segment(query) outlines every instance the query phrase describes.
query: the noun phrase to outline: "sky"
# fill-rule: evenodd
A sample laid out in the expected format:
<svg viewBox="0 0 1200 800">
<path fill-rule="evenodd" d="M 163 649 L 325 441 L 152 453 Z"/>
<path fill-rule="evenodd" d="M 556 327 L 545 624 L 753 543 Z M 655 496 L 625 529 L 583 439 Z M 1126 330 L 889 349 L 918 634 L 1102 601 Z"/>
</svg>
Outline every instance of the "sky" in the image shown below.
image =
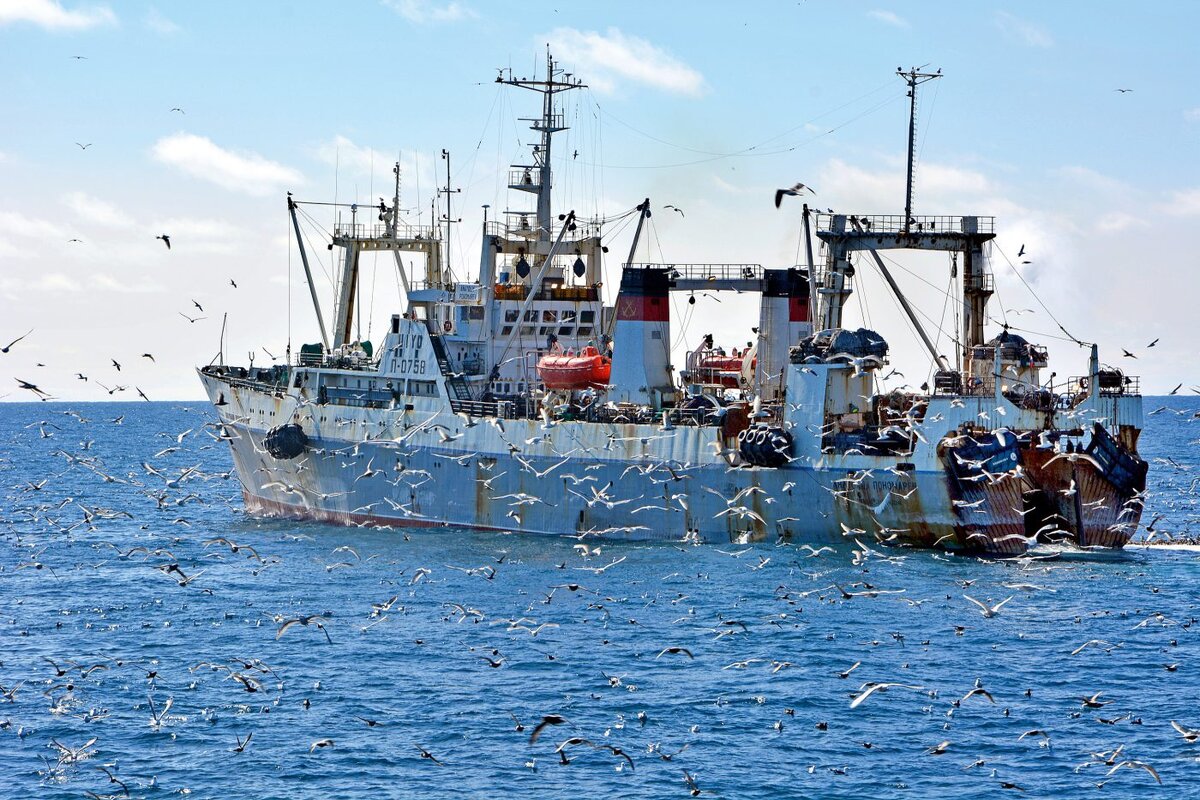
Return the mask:
<svg viewBox="0 0 1200 800">
<path fill-rule="evenodd" d="M 60 400 L 196 399 L 203 397 L 194 369 L 217 357 L 224 320 L 227 362 L 268 364 L 291 346 L 319 340 L 284 199 L 374 203 L 391 193 L 391 163 L 402 162 L 401 205 L 428 219 L 435 184 L 444 184 L 448 149 L 452 184 L 451 266 L 458 278 L 475 277 L 483 209 L 525 208 L 505 190 L 507 165 L 527 159 L 533 135 L 518 118 L 537 115 L 537 95 L 495 84 L 499 67 L 525 77 L 540 73 L 548 44 L 561 65 L 588 85 L 563 97 L 568 131 L 555 138 L 556 210 L 615 217 L 650 196 L 654 213 L 635 260 L 670 263 L 753 263 L 776 269 L 804 263 L 798 201 L 774 208 L 774 189 L 802 182 L 813 188 L 812 206 L 850 214 L 902 214 L 908 105 L 897 67 L 943 71 L 919 91 L 914 213 L 995 216 L 993 335 L 1002 321 L 1048 347 L 1058 378 L 1085 373 L 1087 351 L 1062 334 L 1101 345 L 1101 360 L 1139 376 L 1147 395 L 1200 385 L 1197 258 L 1189 235 L 1200 220 L 1200 56 L 1194 46 L 1200 3 L 1160 2 L 1152 10 L 1117 2 L 746 3 L 569 3 L 393 0 L 334 3 L 82 3 L 71 0 L 0 0 L 0 347 L 32 330 L 0 357 L 0 400 L 33 400 L 13 379 L 30 381 Z M 892 345 L 893 386 L 926 380 L 930 360 L 872 265 L 862 262 L 845 322 L 877 329 Z M 675 297 L 672 334 L 679 353 L 710 332 L 726 346 L 745 343 L 758 319 L 755 297 L 700 297 L 694 307 Z M 897 279 L 946 353 L 953 328 L 948 258 L 889 255 Z M 363 332 L 377 340 L 402 301 L 393 268 L 366 262 Z M 633 227 L 611 224 L 605 295 L 611 301 Z M 305 228 L 327 317 L 333 291 L 317 227 Z M 334 221 L 330 208 L 308 207 L 315 227 Z"/>
</svg>

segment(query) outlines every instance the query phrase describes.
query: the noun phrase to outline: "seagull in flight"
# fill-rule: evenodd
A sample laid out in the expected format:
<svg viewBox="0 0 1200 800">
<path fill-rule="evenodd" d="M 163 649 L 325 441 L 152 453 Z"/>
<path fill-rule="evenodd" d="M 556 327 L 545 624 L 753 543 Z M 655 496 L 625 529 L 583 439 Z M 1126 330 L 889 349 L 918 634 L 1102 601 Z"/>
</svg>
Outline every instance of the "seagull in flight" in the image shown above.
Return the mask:
<svg viewBox="0 0 1200 800">
<path fill-rule="evenodd" d="M 1120 93 L 1128 93 L 1133 91 L 1133 89 L 1127 88 L 1117 88 L 1113 91 Z"/>
<path fill-rule="evenodd" d="M 177 107 L 172 107 L 174 108 L 171 108 L 169 113 L 172 112 L 177 112 L 183 114 L 187 113 L 181 108 Z"/>
<path fill-rule="evenodd" d="M 971 597 L 964 594 L 963 597 L 977 606 L 981 609 L 981 614 L 986 618 L 991 618 L 996 616 L 1001 608 L 1014 597 L 1012 596 L 995 605 L 990 607 L 979 601 Z"/>
<path fill-rule="evenodd" d="M 7 354 L 13 346 L 25 338 L 35 330 L 31 329 L 30 331 L 14 340 L 7 345 L 0 349 L 0 353 Z"/>
<path fill-rule="evenodd" d="M 82 149 L 80 150 L 85 150 L 89 147 L 92 146 L 92 143 L 82 144 L 84 143 L 74 142 Z"/>
<path fill-rule="evenodd" d="M 797 196 L 806 190 L 815 195 L 815 191 L 809 187 L 802 183 L 797 183 L 787 189 L 777 189 L 775 195 L 775 204 L 778 209 L 784 196 Z"/>
<path fill-rule="evenodd" d="M 170 236 L 165 234 L 154 237 L 157 239 L 161 239 L 169 250 L 171 249 Z"/>
<path fill-rule="evenodd" d="M 681 216 L 685 217 L 683 210 L 671 204 L 668 204 L 663 207 L 666 209 L 672 209 L 678 212 Z"/>
</svg>

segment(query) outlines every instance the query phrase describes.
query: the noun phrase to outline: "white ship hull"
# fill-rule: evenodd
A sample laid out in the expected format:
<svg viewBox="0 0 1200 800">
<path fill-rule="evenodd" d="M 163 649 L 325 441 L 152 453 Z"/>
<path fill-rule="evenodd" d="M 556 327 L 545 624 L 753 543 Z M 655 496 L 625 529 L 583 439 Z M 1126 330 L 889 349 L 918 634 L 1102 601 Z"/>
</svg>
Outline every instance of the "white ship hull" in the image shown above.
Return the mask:
<svg viewBox="0 0 1200 800">
<path fill-rule="evenodd" d="M 949 417 L 927 426 L 925 439 L 911 454 L 893 457 L 820 453 L 819 440 L 798 440 L 793 461 L 779 468 L 734 466 L 718 450 L 721 429 L 713 426 L 614 424 L 574 421 L 545 422 L 533 419 L 465 420 L 442 398 L 429 398 L 408 411 L 311 404 L 298 393 L 269 393 L 201 372 L 201 377 L 222 418 L 249 513 L 338 523 L 402 527 L 447 526 L 509 532 L 648 540 L 735 542 L 784 539 L 815 544 L 849 540 L 1014 555 L 1025 551 L 1020 495 L 1031 486 L 1014 477 L 977 495 L 984 502 L 962 509 L 977 496 L 962 498 L 932 443 L 995 403 L 994 398 L 974 398 L 971 403 L 944 404 Z M 308 439 L 305 451 L 293 459 L 274 458 L 262 445 L 270 429 L 298 423 Z M 1010 405 L 1014 423 L 1033 426 L 1032 413 Z M 813 426 L 797 411 L 791 425 L 798 430 Z"/>
</svg>

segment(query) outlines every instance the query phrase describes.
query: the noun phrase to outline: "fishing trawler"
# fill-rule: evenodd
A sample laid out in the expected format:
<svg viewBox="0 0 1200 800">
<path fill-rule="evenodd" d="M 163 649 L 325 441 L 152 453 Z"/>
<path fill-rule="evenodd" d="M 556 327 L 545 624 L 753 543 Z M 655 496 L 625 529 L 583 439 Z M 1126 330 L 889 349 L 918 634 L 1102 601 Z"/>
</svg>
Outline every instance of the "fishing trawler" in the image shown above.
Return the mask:
<svg viewBox="0 0 1200 800">
<path fill-rule="evenodd" d="M 698 541 L 854 540 L 997 555 L 1020 555 L 1039 542 L 1062 542 L 1081 547 L 1122 547 L 1138 528 L 1148 465 L 1136 453 L 1143 412 L 1137 379 L 1103 365 L 1093 344 L 1087 374 L 1055 384 L 1046 349 L 1005 328 L 985 339 L 986 306 L 994 288 L 986 257 L 995 234 L 993 217 L 913 215 L 910 193 L 903 216 L 802 211 L 807 265 L 634 263 L 638 240 L 652 207 L 647 198 L 627 213 L 638 222 L 613 304 L 604 303 L 606 221 L 553 210 L 551 169 L 554 135 L 567 128 L 555 97 L 584 85 L 548 57 L 545 78 L 524 79 L 502 72 L 497 82 L 541 94 L 530 157 L 507 171 L 507 186 L 523 205 L 484 225 L 478 279 L 457 281 L 449 269 L 447 225 L 410 223 L 400 213 L 399 164 L 392 206 L 346 207 L 331 233 L 339 271 L 331 329 L 326 328 L 297 215 L 303 203 L 287 198 L 322 340 L 268 369 L 214 363 L 198 371 L 228 439 L 248 512 L 350 524 L 430 526 L 567 535 Z M 883 275 L 933 359 L 932 379 L 918 390 L 880 391 L 879 371 L 889 362 L 889 343 L 879 332 L 842 326 L 856 270 L 872 265 Z M 900 250 L 947 252 L 961 273 L 961 326 L 952 358 L 938 353 L 879 253 Z M 755 339 L 746 347 L 723 349 L 709 336 L 673 366 L 671 295 L 701 292 L 758 293 Z M 354 336 L 363 253 L 392 253 L 406 300 L 377 347 Z M 913 101 L 923 73 L 902 73 Z"/>
</svg>

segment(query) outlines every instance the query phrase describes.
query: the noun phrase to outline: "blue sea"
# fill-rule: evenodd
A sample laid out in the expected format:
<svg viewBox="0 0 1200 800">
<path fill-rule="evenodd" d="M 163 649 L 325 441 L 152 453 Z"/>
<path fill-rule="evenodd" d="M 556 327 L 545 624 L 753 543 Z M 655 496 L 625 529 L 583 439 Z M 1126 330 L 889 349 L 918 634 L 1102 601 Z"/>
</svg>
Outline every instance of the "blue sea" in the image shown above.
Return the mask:
<svg viewBox="0 0 1200 800">
<path fill-rule="evenodd" d="M 735 545 L 636 544 L 436 529 L 404 531 L 335 527 L 246 517 L 227 447 L 209 436 L 210 409 L 201 403 L 0 404 L 0 798 L 439 798 L 755 797 L 1200 797 L 1200 750 L 1170 725 L 1200 729 L 1198 640 L 1199 552 L 1178 545 L 1044 561 L 990 561 L 903 550 L 806 550 L 801 543 Z M 1175 539 L 1200 538 L 1200 397 L 1149 398 L 1141 451 L 1152 462 L 1146 522 Z M 964 596 L 1003 607 L 988 619 Z M 897 684 L 850 703 L 870 682 Z"/>
</svg>

